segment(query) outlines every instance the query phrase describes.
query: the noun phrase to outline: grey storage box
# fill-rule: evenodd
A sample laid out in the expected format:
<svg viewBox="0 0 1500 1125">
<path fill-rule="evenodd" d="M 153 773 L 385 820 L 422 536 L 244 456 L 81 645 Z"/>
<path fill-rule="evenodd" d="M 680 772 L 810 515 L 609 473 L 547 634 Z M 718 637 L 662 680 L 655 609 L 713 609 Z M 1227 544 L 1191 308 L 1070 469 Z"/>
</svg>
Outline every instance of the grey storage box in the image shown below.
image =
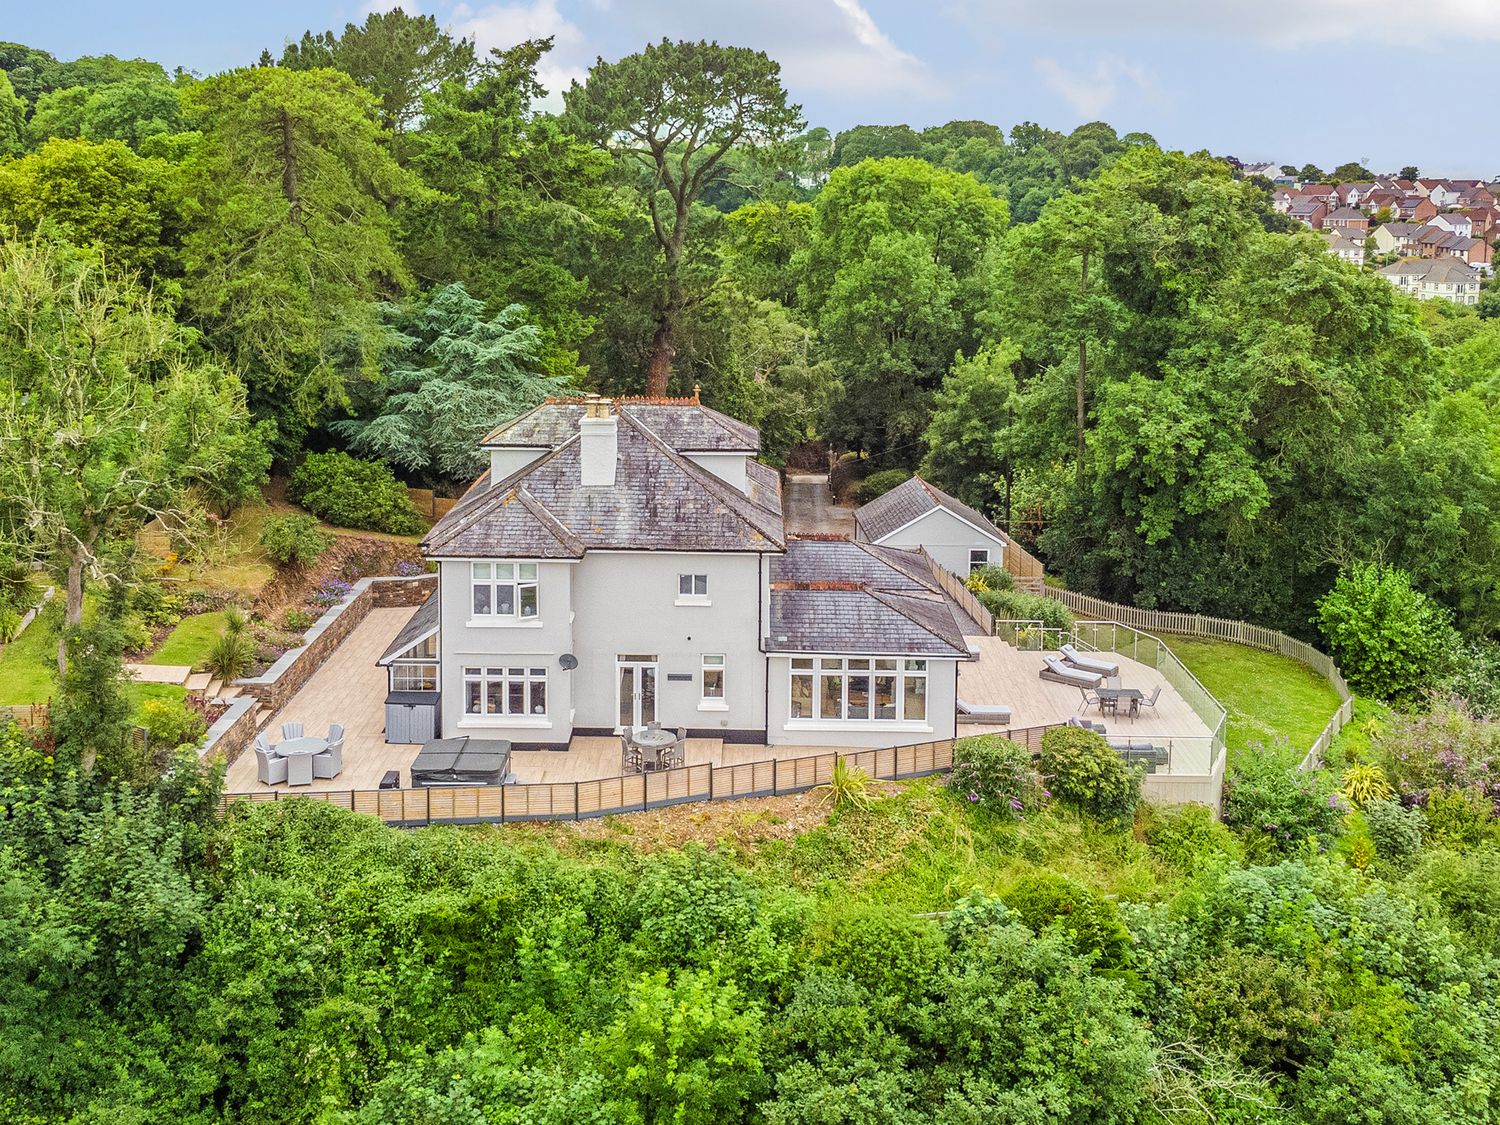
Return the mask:
<svg viewBox="0 0 1500 1125">
<path fill-rule="evenodd" d="M 385 704 L 385 739 L 386 743 L 405 744 L 428 743 L 439 736 L 438 710 L 440 693 L 420 691 L 393 691 L 388 694 Z"/>
</svg>

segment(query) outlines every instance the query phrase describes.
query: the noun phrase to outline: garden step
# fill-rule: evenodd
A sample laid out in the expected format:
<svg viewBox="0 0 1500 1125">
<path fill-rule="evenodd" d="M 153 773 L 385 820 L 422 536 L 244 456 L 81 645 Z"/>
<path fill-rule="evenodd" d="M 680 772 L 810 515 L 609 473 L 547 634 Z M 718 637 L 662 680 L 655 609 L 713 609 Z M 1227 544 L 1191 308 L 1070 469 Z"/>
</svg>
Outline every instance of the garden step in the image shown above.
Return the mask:
<svg viewBox="0 0 1500 1125">
<path fill-rule="evenodd" d="M 206 672 L 195 672 L 188 676 L 185 686 L 189 693 L 202 694 L 210 694 L 213 682 L 213 676 Z"/>
<path fill-rule="evenodd" d="M 125 664 L 125 669 L 137 682 L 146 683 L 184 685 L 192 673 L 192 666 L 145 664 L 132 664 Z"/>
</svg>

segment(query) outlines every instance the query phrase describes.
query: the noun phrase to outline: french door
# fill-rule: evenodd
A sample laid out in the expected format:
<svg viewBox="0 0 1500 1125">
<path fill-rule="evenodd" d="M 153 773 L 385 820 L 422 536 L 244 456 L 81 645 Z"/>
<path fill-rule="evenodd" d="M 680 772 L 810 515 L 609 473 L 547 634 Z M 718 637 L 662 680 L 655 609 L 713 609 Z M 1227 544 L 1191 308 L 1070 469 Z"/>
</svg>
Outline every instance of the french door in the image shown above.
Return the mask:
<svg viewBox="0 0 1500 1125">
<path fill-rule="evenodd" d="M 617 713 L 621 730 L 642 727 L 657 719 L 657 664 L 655 655 L 619 655 L 617 659 Z"/>
</svg>

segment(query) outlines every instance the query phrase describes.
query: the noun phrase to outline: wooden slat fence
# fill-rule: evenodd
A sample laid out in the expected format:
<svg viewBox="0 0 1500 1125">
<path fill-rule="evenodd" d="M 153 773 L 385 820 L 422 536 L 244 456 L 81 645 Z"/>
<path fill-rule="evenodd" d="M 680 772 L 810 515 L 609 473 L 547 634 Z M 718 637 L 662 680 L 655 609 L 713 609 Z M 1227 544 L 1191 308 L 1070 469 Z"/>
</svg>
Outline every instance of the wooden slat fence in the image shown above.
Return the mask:
<svg viewBox="0 0 1500 1125">
<path fill-rule="evenodd" d="M 908 779 L 946 771 L 953 763 L 953 740 L 893 748 L 820 754 L 726 765 L 696 764 L 671 770 L 568 783 L 541 783 L 500 786 L 389 790 L 317 791 L 272 790 L 224 795 L 224 807 L 239 801 L 266 802 L 295 798 L 319 800 L 403 826 L 580 819 L 647 810 L 687 802 L 766 796 L 805 791 L 830 782 L 839 757 L 876 780 Z M 1040 749 L 1040 727 L 1032 738 L 1028 731 L 1008 732 L 1005 736 Z"/>
<path fill-rule="evenodd" d="M 923 548 L 918 548 L 943 592 L 964 610 L 980 627 L 987 634 L 993 634 L 995 627 L 993 615 L 960 578 L 934 560 Z"/>
<path fill-rule="evenodd" d="M 1077 592 L 1048 587 L 1043 590 L 1046 595 L 1062 602 L 1076 613 L 1116 621 L 1141 630 L 1228 641 L 1277 653 L 1297 661 L 1325 678 L 1336 691 L 1341 703 L 1302 759 L 1299 769 L 1316 769 L 1334 736 L 1352 719 L 1352 694 L 1333 659 L 1309 644 L 1273 629 L 1240 621 L 1191 613 L 1146 609 L 1124 605 Z"/>
</svg>

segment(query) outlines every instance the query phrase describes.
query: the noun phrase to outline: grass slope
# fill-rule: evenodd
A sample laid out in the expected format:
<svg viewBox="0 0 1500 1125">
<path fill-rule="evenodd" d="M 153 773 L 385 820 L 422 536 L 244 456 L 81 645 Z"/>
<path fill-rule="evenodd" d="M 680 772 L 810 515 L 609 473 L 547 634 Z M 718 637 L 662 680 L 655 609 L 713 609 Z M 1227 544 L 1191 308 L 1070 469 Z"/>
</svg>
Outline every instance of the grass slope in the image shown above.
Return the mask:
<svg viewBox="0 0 1500 1125">
<path fill-rule="evenodd" d="M 1284 744 L 1288 755 L 1300 759 L 1339 706 L 1339 696 L 1323 677 L 1290 658 L 1234 643 L 1181 637 L 1168 637 L 1169 647 L 1228 710 L 1228 745 L 1231 752 L 1242 751 L 1254 743 L 1269 747 Z"/>
<path fill-rule="evenodd" d="M 217 611 L 184 618 L 165 639 L 159 648 L 145 660 L 150 664 L 200 667 L 206 660 L 215 642 L 224 630 L 225 612 Z"/>
<path fill-rule="evenodd" d="M 49 625 L 52 615 L 46 615 L 32 623 L 20 637 L 0 651 L 0 705 L 25 705 L 46 701 L 52 694 L 57 655 L 57 634 Z"/>
</svg>

